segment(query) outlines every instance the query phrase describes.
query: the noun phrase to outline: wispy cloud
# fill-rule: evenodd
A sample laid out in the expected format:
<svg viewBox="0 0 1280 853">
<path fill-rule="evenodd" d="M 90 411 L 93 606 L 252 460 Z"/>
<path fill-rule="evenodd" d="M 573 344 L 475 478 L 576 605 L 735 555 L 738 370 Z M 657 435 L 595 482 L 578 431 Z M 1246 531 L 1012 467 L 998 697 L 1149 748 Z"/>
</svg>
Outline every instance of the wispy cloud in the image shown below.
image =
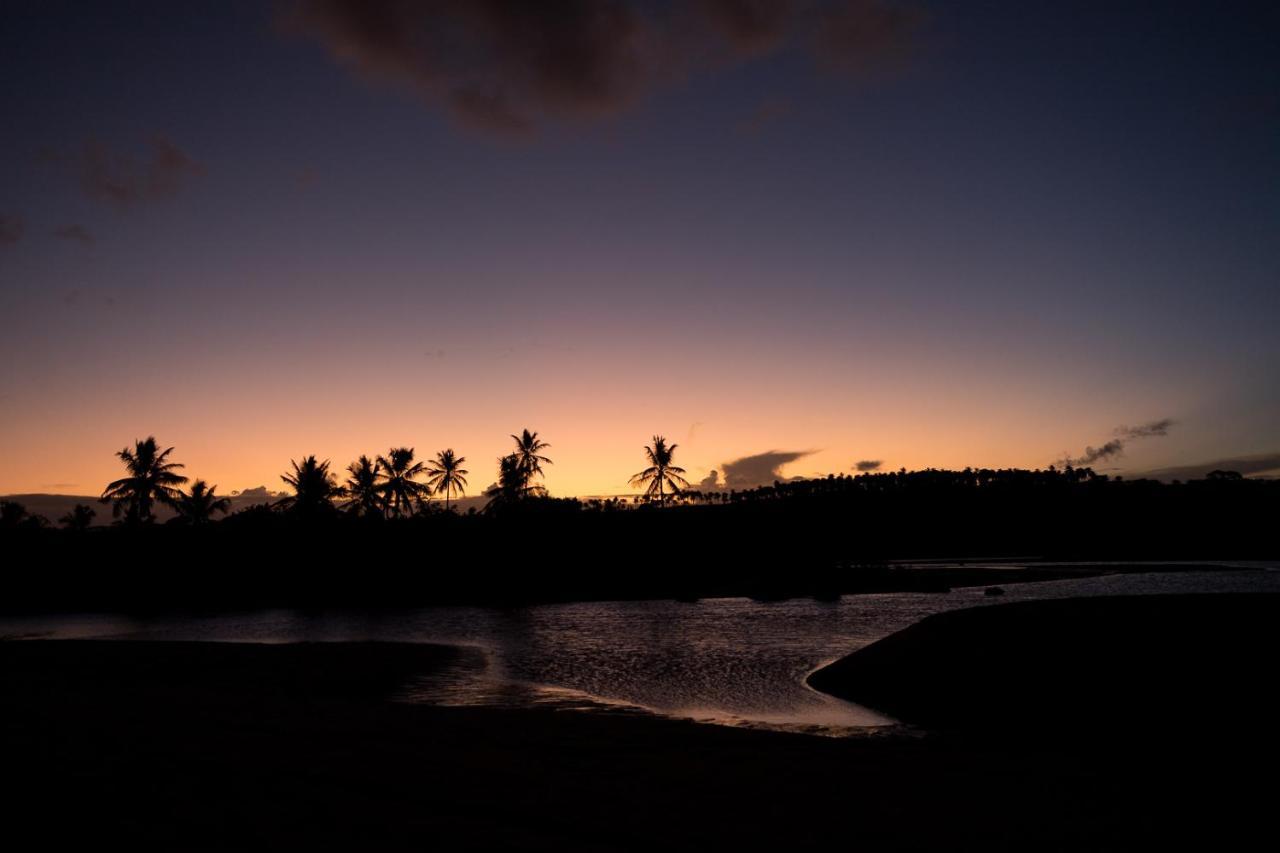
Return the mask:
<svg viewBox="0 0 1280 853">
<path fill-rule="evenodd" d="M 733 489 L 744 489 L 771 484 L 776 481 L 789 479 L 781 473 L 781 468 L 800 459 L 813 454 L 816 451 L 784 451 L 772 450 L 766 452 L 740 458 L 731 462 L 724 463 L 722 467 L 726 487 Z"/>
<path fill-rule="evenodd" d="M 93 245 L 95 240 L 91 232 L 82 225 L 74 224 L 60 227 L 54 230 L 53 234 L 58 238 L 78 242 L 87 247 Z"/>
<path fill-rule="evenodd" d="M 739 125 L 739 131 L 748 134 L 756 134 L 787 116 L 791 110 L 791 105 L 789 101 L 783 98 L 766 98 L 757 104 L 754 110 Z"/>
<path fill-rule="evenodd" d="M 1166 436 L 1169 430 L 1176 422 L 1169 417 L 1136 426 L 1119 426 L 1112 432 L 1116 437 L 1097 447 L 1087 446 L 1083 454 L 1076 457 L 1067 454 L 1060 460 L 1061 464 L 1077 467 L 1086 467 L 1111 458 L 1122 456 L 1129 442 L 1149 438 Z"/>
<path fill-rule="evenodd" d="M 157 133 L 146 141 L 144 153 L 118 151 L 95 139 L 88 140 L 77 152 L 69 155 L 47 150 L 40 155 L 43 162 L 65 166 L 73 172 L 84 194 L 92 199 L 124 207 L 171 198 L 183 190 L 189 181 L 204 174 L 206 168 L 166 136 Z"/>
<path fill-rule="evenodd" d="M 1223 458 L 1203 463 L 1169 467 L 1143 472 L 1140 476 L 1167 481 L 1175 479 L 1184 480 L 1200 478 L 1215 470 L 1234 471 L 1247 476 L 1254 475 L 1269 475 L 1280 476 L 1280 452 Z"/>
<path fill-rule="evenodd" d="M 1124 440 L 1132 439 L 1167 436 L 1169 430 L 1176 422 L 1170 418 L 1165 418 L 1135 427 L 1121 426 L 1115 430 L 1115 434 Z"/>
<path fill-rule="evenodd" d="M 657 89 L 686 79 L 690 73 L 725 61 L 746 62 L 791 46 L 807 51 L 827 67 L 859 72 L 906 56 L 922 17 L 913 3 L 878 0 L 700 0 L 691 4 L 656 4 L 634 0 L 541 0 L 527 3 L 498 0 L 446 0 L 418 3 L 395 0 L 296 0 L 283 6 L 281 20 L 284 30 L 316 41 L 334 60 L 369 79 L 401 85 L 468 128 L 506 137 L 528 136 L 549 122 L 595 120 L 629 110 Z"/>
<path fill-rule="evenodd" d="M 4 215 L 0 215 L 0 246 L 17 244 L 25 234 L 25 222 L 21 217 Z"/>
</svg>

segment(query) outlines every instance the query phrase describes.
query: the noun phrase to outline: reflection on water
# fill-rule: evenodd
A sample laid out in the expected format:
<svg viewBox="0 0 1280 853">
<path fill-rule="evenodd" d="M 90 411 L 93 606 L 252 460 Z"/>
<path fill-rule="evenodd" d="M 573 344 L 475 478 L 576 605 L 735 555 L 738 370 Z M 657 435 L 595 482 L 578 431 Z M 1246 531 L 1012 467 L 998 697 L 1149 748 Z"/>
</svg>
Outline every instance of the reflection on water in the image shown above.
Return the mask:
<svg viewBox="0 0 1280 853">
<path fill-rule="evenodd" d="M 339 641 L 365 640 L 450 643 L 463 647 L 458 661 L 447 670 L 405 686 L 404 699 L 435 704 L 570 708 L 623 713 L 659 713 L 726 724 L 776 727 L 832 734 L 861 731 L 893 722 L 872 711 L 810 690 L 803 681 L 811 670 L 932 614 L 946 610 L 1018 600 L 1096 595 L 1280 590 L 1280 571 L 1223 571 L 1114 576 L 1028 584 L 1004 583 L 1005 597 L 987 598 L 980 587 L 943 594 L 892 594 L 848 596 L 834 602 L 799 600 L 763 603 L 745 599 L 719 599 L 688 603 L 665 601 L 579 603 L 506 609 L 453 607 L 379 613 L 272 611 L 203 617 L 133 619 L 103 616 L 0 620 L 0 635 L 260 642 Z"/>
</svg>

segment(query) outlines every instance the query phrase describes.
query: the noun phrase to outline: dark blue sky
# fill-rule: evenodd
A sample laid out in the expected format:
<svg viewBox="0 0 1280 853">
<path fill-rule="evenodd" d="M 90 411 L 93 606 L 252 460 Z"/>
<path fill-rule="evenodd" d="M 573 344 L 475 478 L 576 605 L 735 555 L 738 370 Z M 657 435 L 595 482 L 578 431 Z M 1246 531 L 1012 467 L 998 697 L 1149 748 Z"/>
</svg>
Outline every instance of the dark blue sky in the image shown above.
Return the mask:
<svg viewBox="0 0 1280 853">
<path fill-rule="evenodd" d="M 1280 453 L 1280 13 L 1269 3 L 813 2 L 750 31 L 735 27 L 734 3 L 547 4 L 560 18 L 521 15 L 518 4 L 442 2 L 437 12 L 366 19 L 334 3 L 7 3 L 0 38 L 0 337 L 0 440 L 29 449 L 0 470 L 0 491 L 84 491 L 109 471 L 111 450 L 153 431 L 229 489 L 271 481 L 288 457 L 313 452 L 339 460 L 395 442 L 447 446 L 486 461 L 527 421 L 559 445 L 553 491 L 618 491 L 653 431 L 671 434 L 698 478 L 727 461 L 771 450 L 806 452 L 785 474 L 847 470 L 859 458 L 892 465 L 1041 465 L 1107 442 L 1118 426 L 1174 418 L 1167 436 L 1137 440 L 1096 467 L 1136 471 Z"/>
</svg>

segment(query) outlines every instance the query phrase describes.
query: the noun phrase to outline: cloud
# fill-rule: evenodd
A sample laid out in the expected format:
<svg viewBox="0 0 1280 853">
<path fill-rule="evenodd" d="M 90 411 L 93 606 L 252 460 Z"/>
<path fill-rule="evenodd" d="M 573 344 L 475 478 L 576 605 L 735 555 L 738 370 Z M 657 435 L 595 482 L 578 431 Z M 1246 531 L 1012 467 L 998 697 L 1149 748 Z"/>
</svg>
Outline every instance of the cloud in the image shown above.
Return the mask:
<svg viewBox="0 0 1280 853">
<path fill-rule="evenodd" d="M 703 479 L 697 484 L 696 489 L 703 492 L 713 492 L 719 490 L 723 485 L 719 479 L 719 472 L 713 469 L 706 478 Z"/>
<path fill-rule="evenodd" d="M 231 499 L 233 511 L 249 506 L 267 503 L 272 503 L 289 495 L 284 491 L 272 491 L 262 484 L 261 486 L 249 488 L 237 491 L 233 491 L 228 495 Z"/>
<path fill-rule="evenodd" d="M 779 451 L 775 450 L 744 457 L 722 464 L 725 486 L 731 489 L 746 489 L 771 484 L 776 481 L 790 479 L 779 473 L 782 467 L 810 455 L 816 451 Z"/>
<path fill-rule="evenodd" d="M 727 48 L 731 62 L 746 62 L 792 46 L 809 52 L 828 67 L 863 71 L 890 59 L 901 62 L 920 17 L 913 4 L 873 0 L 701 0 L 691 5 L 650 3 L 643 0 L 441 0 L 419 3 L 408 0 L 295 0 L 282 6 L 281 25 L 286 32 L 315 41 L 334 61 L 365 78 L 404 87 L 466 128 L 504 137 L 531 136 L 547 123 L 595 121 L 627 111 L 658 89 L 687 78 L 690 72 L 711 69 Z"/>
<path fill-rule="evenodd" d="M 760 102 L 752 112 L 738 126 L 740 131 L 749 134 L 755 134 L 760 132 L 770 125 L 786 117 L 791 111 L 791 103 L 785 99 L 779 98 L 766 98 Z"/>
<path fill-rule="evenodd" d="M 88 140 L 75 158 L 57 158 L 64 162 L 70 161 L 77 174 L 82 191 L 91 199 L 126 206 L 171 198 L 181 191 L 190 179 L 204 174 L 205 168 L 165 136 L 156 134 L 148 140 L 148 154 L 142 158 L 113 151 L 98 140 Z"/>
<path fill-rule="evenodd" d="M 883 464 L 882 460 L 860 460 L 852 467 L 859 472 L 870 472 L 878 470 Z"/>
<path fill-rule="evenodd" d="M 697 0 L 694 6 L 712 30 L 729 43 L 735 51 L 744 56 L 758 56 L 772 51 L 781 46 L 794 24 L 799 4 L 793 0 Z"/>
<path fill-rule="evenodd" d="M 1169 418 L 1165 418 L 1134 427 L 1124 426 L 1117 427 L 1113 432 L 1116 437 L 1098 447 L 1088 446 L 1080 457 L 1072 457 L 1067 453 L 1060 461 L 1063 465 L 1077 467 L 1089 466 L 1097 462 L 1124 455 L 1126 444 L 1134 440 L 1166 436 L 1169 430 L 1176 422 Z"/>
<path fill-rule="evenodd" d="M 1122 426 L 1115 429 L 1115 434 L 1122 438 L 1129 439 L 1166 436 L 1169 430 L 1176 422 L 1170 418 L 1165 418 L 1135 427 Z"/>
<path fill-rule="evenodd" d="M 881 68 L 897 68 L 905 64 L 912 52 L 916 34 L 927 18 L 920 6 L 881 0 L 846 0 L 823 8 L 814 46 L 817 56 L 830 68 L 858 74 L 866 74 Z"/>
<path fill-rule="evenodd" d="M 0 215 L 0 246 L 17 244 L 25 233 L 25 222 L 21 217 Z"/>
<path fill-rule="evenodd" d="M 1268 474 L 1280 476 L 1280 452 L 1256 455 L 1226 458 L 1204 463 L 1171 467 L 1145 472 L 1137 476 L 1168 481 L 1173 479 L 1184 480 L 1201 478 L 1213 470 L 1235 471 L 1247 476 Z"/>
<path fill-rule="evenodd" d="M 65 226 L 55 229 L 53 233 L 55 237 L 78 242 L 87 247 L 93 245 L 95 241 L 93 235 L 82 225 L 75 224 Z"/>
<path fill-rule="evenodd" d="M 1125 444 L 1121 439 L 1114 439 L 1098 447 L 1087 446 L 1084 453 L 1080 456 L 1075 458 L 1065 457 L 1063 461 L 1067 464 L 1075 466 L 1085 466 L 1117 456 L 1123 455 Z"/>
<path fill-rule="evenodd" d="M 434 3 L 412 3 L 395 0 L 314 0 L 296 3 L 286 18 L 288 28 L 316 39 L 334 59 L 368 77 L 405 83 L 429 100 L 443 104 L 457 121 L 470 127 L 504 135 L 529 134 L 541 118 L 593 118 L 611 114 L 632 104 L 645 89 L 652 60 L 648 55 L 650 37 L 644 20 L 632 5 L 614 0 L 543 0 L 534 4 L 498 0 L 446 0 Z"/>
</svg>

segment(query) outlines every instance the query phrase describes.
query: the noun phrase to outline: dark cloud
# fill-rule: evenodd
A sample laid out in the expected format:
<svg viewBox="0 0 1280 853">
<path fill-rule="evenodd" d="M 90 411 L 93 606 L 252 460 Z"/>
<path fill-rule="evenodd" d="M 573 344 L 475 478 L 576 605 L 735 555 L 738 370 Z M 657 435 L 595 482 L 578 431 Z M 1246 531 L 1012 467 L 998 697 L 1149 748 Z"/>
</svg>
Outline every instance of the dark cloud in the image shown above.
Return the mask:
<svg viewBox="0 0 1280 853">
<path fill-rule="evenodd" d="M 719 479 L 719 472 L 714 469 L 710 471 L 709 475 L 697 484 L 696 489 L 703 492 L 713 492 L 721 489 L 723 485 Z"/>
<path fill-rule="evenodd" d="M 815 51 L 824 64 L 832 68 L 858 74 L 872 72 L 880 68 L 901 67 L 910 57 L 917 32 L 927 18 L 922 9 L 915 5 L 884 0 L 845 0 L 829 5 L 821 12 L 821 24 L 816 28 Z"/>
<path fill-rule="evenodd" d="M 859 472 L 870 472 L 878 470 L 884 463 L 880 460 L 860 460 L 852 467 Z"/>
<path fill-rule="evenodd" d="M 74 224 L 61 227 L 54 230 L 53 235 L 59 238 L 78 242 L 85 246 L 91 246 L 95 241 L 93 235 L 82 225 Z"/>
<path fill-rule="evenodd" d="M 1185 480 L 1201 478 L 1214 470 L 1234 471 L 1247 476 L 1254 475 L 1269 475 L 1280 476 L 1280 452 L 1256 455 L 1226 458 L 1200 464 L 1168 467 L 1142 473 L 1138 476 L 1168 481 L 1176 479 Z"/>
<path fill-rule="evenodd" d="M 529 135 L 549 121 L 587 121 L 615 115 L 637 104 L 658 87 L 684 78 L 692 70 L 711 67 L 726 45 L 733 61 L 746 61 L 793 45 L 815 53 L 827 66 L 862 70 L 902 56 L 920 17 L 912 5 L 865 0 L 699 0 L 691 6 L 647 3 L 640 0 L 440 0 L 420 3 L 409 0 L 296 0 L 283 6 L 281 20 L 284 30 L 316 41 L 337 62 L 368 78 L 403 85 L 466 127 L 507 137 Z"/>
<path fill-rule="evenodd" d="M 0 215 L 0 246 L 16 244 L 22 237 L 25 232 L 25 222 L 21 217 Z"/>
<path fill-rule="evenodd" d="M 1064 463 L 1074 466 L 1085 466 L 1123 454 L 1125 443 L 1119 439 L 1113 439 L 1098 447 L 1087 446 L 1084 453 L 1078 457 L 1068 457 L 1064 459 Z"/>
<path fill-rule="evenodd" d="M 771 484 L 776 481 L 790 479 L 779 473 L 782 467 L 810 455 L 816 451 L 778 451 L 774 450 L 746 457 L 722 464 L 725 486 L 731 489 L 744 489 Z"/>
<path fill-rule="evenodd" d="M 786 39 L 796 22 L 796 13 L 801 5 L 794 0 L 696 0 L 695 8 L 716 33 L 728 42 L 735 51 L 745 56 L 757 56 L 777 49 Z"/>
<path fill-rule="evenodd" d="M 1128 442 L 1147 438 L 1167 436 L 1169 430 L 1176 422 L 1169 418 L 1165 418 L 1134 427 L 1124 426 L 1117 427 L 1112 433 L 1117 437 L 1098 447 L 1087 446 L 1084 453 L 1076 458 L 1066 454 L 1061 460 L 1061 464 L 1078 467 L 1086 466 L 1115 457 L 1122 456 Z"/>
<path fill-rule="evenodd" d="M 1176 422 L 1170 418 L 1165 418 L 1135 427 L 1123 426 L 1117 428 L 1114 434 L 1125 439 L 1132 439 L 1152 437 L 1162 437 L 1167 435 L 1169 430 Z"/>
<path fill-rule="evenodd" d="M 165 136 L 155 135 L 147 142 L 148 154 L 142 158 L 113 151 L 96 139 L 88 141 L 76 157 L 62 159 L 70 162 L 77 174 L 82 191 L 90 198 L 124 206 L 170 198 L 177 194 L 190 179 L 204 174 L 205 168 Z"/>
<path fill-rule="evenodd" d="M 780 98 L 768 98 L 761 101 L 751 113 L 739 125 L 739 130 L 749 134 L 758 133 L 770 125 L 786 117 L 791 112 L 791 105 L 788 100 Z"/>
<path fill-rule="evenodd" d="M 286 27 L 319 40 L 334 59 L 366 75 L 407 84 L 429 99 L 444 104 L 456 120 L 471 127 L 506 135 L 529 133 L 541 118 L 593 118 L 610 114 L 631 105 L 644 91 L 653 59 L 647 55 L 651 43 L 646 22 L 631 4 L 612 0 L 543 0 L 533 3 L 498 0 L 444 0 L 432 3 L 415 3 L 398 0 L 306 0 L 293 4 L 285 16 Z"/>
<path fill-rule="evenodd" d="M 289 495 L 284 491 L 271 491 L 265 485 L 230 492 L 229 496 L 232 500 L 233 508 L 237 509 L 247 506 L 265 503 L 272 503 Z"/>
</svg>

